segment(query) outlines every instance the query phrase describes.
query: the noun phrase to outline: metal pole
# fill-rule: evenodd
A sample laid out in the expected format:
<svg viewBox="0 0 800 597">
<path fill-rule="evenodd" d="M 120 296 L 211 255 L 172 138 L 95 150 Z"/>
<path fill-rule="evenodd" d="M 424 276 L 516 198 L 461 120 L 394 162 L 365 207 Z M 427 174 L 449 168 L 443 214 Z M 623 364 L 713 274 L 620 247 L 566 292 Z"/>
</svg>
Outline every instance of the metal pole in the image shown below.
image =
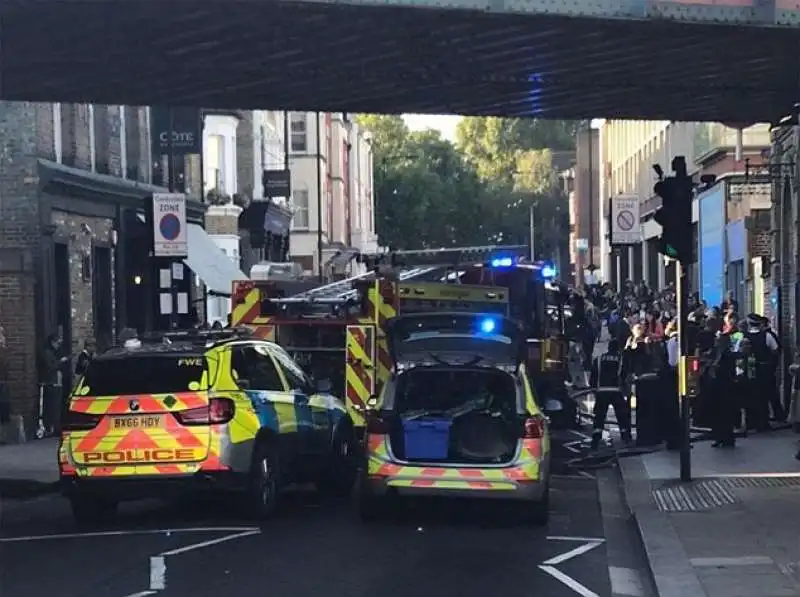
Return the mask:
<svg viewBox="0 0 800 597">
<path fill-rule="evenodd" d="M 530 254 L 530 260 L 534 262 L 535 256 L 535 202 L 531 202 L 529 209 L 529 232 Z"/>
<path fill-rule="evenodd" d="M 689 288 L 686 268 L 679 262 L 675 263 L 676 272 L 679 345 L 679 369 L 683 367 L 684 359 L 681 357 L 688 356 L 689 351 L 688 338 L 688 292 Z M 680 449 L 680 480 L 684 482 L 691 482 L 691 455 L 690 432 L 690 406 L 688 396 L 682 394 L 683 390 L 682 384 L 678 383 L 678 397 L 680 404 L 680 409 L 682 429 L 682 439 Z"/>
<path fill-rule="evenodd" d="M 284 111 L 284 125 L 283 129 L 284 139 L 284 168 L 289 171 L 290 167 L 290 111 Z M 287 201 L 292 198 L 286 197 Z"/>
<path fill-rule="evenodd" d="M 204 143 L 204 112 L 201 108 L 199 112 L 200 147 L 199 158 L 199 171 L 200 201 L 204 204 L 206 200 L 205 185 L 205 174 Z M 209 320 L 208 315 L 208 288 L 204 283 L 202 286 L 202 309 L 203 321 L 207 324 Z M 190 271 L 189 278 L 192 282 L 191 287 L 196 287 L 193 280 L 194 276 Z M 197 304 L 195 301 L 193 304 Z"/>
<path fill-rule="evenodd" d="M 320 282 L 324 281 L 322 257 L 323 249 L 322 224 L 322 165 L 320 112 L 315 112 L 316 124 L 317 173 L 317 247 L 318 269 L 318 277 Z"/>
<path fill-rule="evenodd" d="M 284 155 L 284 169 L 288 172 L 290 193 L 291 196 L 291 182 L 290 159 L 291 138 L 290 129 L 290 112 L 284 109 L 283 135 L 284 137 L 283 143 Z M 285 234 L 279 237 L 278 250 L 278 261 L 283 261 L 288 253 L 284 248 L 289 242 L 290 227 L 287 227 Z M 285 201 L 291 201 L 292 197 L 288 196 Z"/>
<path fill-rule="evenodd" d="M 175 191 L 174 154 L 174 141 L 173 137 L 174 125 L 174 111 L 171 106 L 168 110 L 168 156 L 168 189 L 171 193 Z"/>
<path fill-rule="evenodd" d="M 173 133 L 174 131 L 174 109 L 169 106 L 168 113 L 168 189 L 171 193 L 175 193 L 175 157 Z M 169 289 L 171 301 L 171 307 L 169 315 L 169 330 L 177 329 L 176 298 L 172 267 L 173 260 L 168 258 L 161 262 L 168 268 L 170 277 L 170 285 Z M 160 275 L 155 278 L 160 281 Z"/>
<path fill-rule="evenodd" d="M 588 202 L 589 206 L 588 221 L 589 226 L 588 235 L 589 263 L 587 268 L 592 274 L 594 267 L 594 211 L 595 207 L 593 199 L 593 184 L 594 186 L 593 173 L 594 164 L 593 157 L 593 130 L 591 126 L 591 121 L 589 121 L 588 136 Z M 583 272 L 580 272 L 580 278 L 583 282 Z"/>
</svg>

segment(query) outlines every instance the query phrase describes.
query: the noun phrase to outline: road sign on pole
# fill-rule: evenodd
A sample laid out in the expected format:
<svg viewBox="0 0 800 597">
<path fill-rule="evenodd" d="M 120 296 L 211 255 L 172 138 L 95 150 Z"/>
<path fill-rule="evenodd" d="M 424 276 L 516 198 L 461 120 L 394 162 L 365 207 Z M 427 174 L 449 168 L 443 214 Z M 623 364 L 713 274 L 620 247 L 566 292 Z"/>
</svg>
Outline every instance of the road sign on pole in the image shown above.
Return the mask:
<svg viewBox="0 0 800 597">
<path fill-rule="evenodd" d="M 188 255 L 186 212 L 186 200 L 184 194 L 172 193 L 153 193 L 153 255 L 157 257 L 184 258 Z"/>
<path fill-rule="evenodd" d="M 640 202 L 638 196 L 632 196 L 620 195 L 611 198 L 610 220 L 611 240 L 611 245 L 629 245 L 642 243 L 642 232 L 640 216 Z"/>
</svg>

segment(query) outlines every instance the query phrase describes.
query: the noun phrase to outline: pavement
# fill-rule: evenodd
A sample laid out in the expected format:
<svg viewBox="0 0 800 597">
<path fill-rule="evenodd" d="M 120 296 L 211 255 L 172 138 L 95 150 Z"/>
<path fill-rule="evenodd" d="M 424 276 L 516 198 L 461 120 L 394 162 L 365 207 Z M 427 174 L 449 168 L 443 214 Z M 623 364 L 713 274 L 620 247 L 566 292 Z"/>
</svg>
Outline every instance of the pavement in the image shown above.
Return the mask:
<svg viewBox="0 0 800 597">
<path fill-rule="evenodd" d="M 58 478 L 58 438 L 51 437 L 19 444 L 0 445 L 0 498 L 16 498 L 33 497 L 41 494 L 55 491 Z"/>
<path fill-rule="evenodd" d="M 788 430 L 740 437 L 734 450 L 712 449 L 709 442 L 696 442 L 691 454 L 693 481 L 686 483 L 679 482 L 679 457 L 677 453 L 659 452 L 619 460 L 627 503 L 635 519 L 659 597 L 800 597 L 800 524 L 797 513 L 800 496 L 800 462 L 794 459 L 797 436 Z"/>
<path fill-rule="evenodd" d="M 546 530 L 524 525 L 499 503 L 481 503 L 469 500 L 411 501 L 390 520 L 373 524 L 361 523 L 350 501 L 323 501 L 313 490 L 294 490 L 276 519 L 258 528 L 225 502 L 185 501 L 180 503 L 138 502 L 124 505 L 115 520 L 102 528 L 82 530 L 74 526 L 67 502 L 55 492 L 0 501 L 0 585 L 3 597 L 56 594 L 62 597 L 175 597 L 233 594 L 245 597 L 276 593 L 288 597 L 367 597 L 410 597 L 422 594 L 443 597 L 483 597 L 487 594 L 532 594 L 561 597 L 655 597 L 634 521 L 624 502 L 622 481 L 617 469 L 585 470 L 569 469 L 563 462 L 575 455 L 562 447 L 581 438 L 581 432 L 567 432 L 556 440 L 551 519 Z M 45 443 L 0 447 L 0 478 L 9 478 L 9 464 L 47 484 L 52 470 L 42 464 L 25 464 L 21 456 L 26 448 L 54 463 L 53 446 Z M 47 574 L 32 574 L 31 561 Z"/>
</svg>

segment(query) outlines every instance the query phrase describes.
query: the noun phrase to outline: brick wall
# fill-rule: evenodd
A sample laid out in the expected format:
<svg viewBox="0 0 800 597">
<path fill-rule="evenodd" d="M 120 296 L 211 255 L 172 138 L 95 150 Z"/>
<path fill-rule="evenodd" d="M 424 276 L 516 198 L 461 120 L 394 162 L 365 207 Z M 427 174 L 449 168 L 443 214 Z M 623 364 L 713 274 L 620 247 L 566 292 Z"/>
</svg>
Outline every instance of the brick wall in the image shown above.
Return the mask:
<svg viewBox="0 0 800 597">
<path fill-rule="evenodd" d="M 95 168 L 98 173 L 122 177 L 122 159 L 121 118 L 119 106 L 94 105 L 93 110 L 96 160 L 95 158 Z"/>
<path fill-rule="evenodd" d="M 242 209 L 234 205 L 227 205 L 225 206 L 210 206 L 205 216 L 205 228 L 209 235 L 239 235 L 238 222 Z"/>
<path fill-rule="evenodd" d="M 781 365 L 781 373 L 780 378 L 783 382 L 784 400 L 788 395 L 788 374 L 787 367 L 798 345 L 796 330 L 797 305 L 795 298 L 795 289 L 798 278 L 798 193 L 794 181 L 797 176 L 797 127 L 787 127 L 773 131 L 773 144 L 771 154 L 773 185 L 772 220 L 772 256 L 773 262 L 770 291 L 777 287 L 780 295 L 782 324 L 779 329 L 784 349 L 784 359 Z M 778 321 L 769 300 L 767 300 L 769 315 L 773 321 Z"/>
<path fill-rule="evenodd" d="M 64 164 L 70 166 L 87 170 L 91 169 L 90 122 L 92 121 L 89 104 L 62 104 L 61 108 L 62 146 L 62 159 Z"/>
<path fill-rule="evenodd" d="M 111 174 L 122 175 L 122 143 L 126 144 L 129 178 L 148 183 L 151 175 L 147 108 L 126 107 L 126 139 L 121 139 L 121 114 L 118 106 L 95 106 L 91 109 L 86 104 L 61 104 L 61 122 L 53 122 L 53 105 L 24 102 L 0 102 L 0 323 L 6 330 L 11 351 L 11 388 L 12 410 L 16 413 L 31 416 L 36 408 L 37 354 L 43 333 L 42 305 L 38 304 L 36 273 L 41 265 L 41 231 L 39 223 L 39 186 L 37 158 L 55 159 L 55 127 L 59 127 L 62 140 L 61 152 L 63 164 L 87 170 L 91 169 L 90 120 L 96 132 L 96 164 Z M 113 224 L 110 220 L 80 217 L 55 211 L 52 223 L 61 229 L 56 234 L 70 239 L 70 269 L 74 350 L 80 347 L 85 339 L 94 333 L 92 281 L 83 282 L 82 257 L 91 247 L 92 239 L 107 241 Z M 91 236 L 85 233 L 82 223 L 92 230 Z"/>
<path fill-rule="evenodd" d="M 748 253 L 750 258 L 763 257 L 771 258 L 772 252 L 772 232 L 770 223 L 768 218 L 763 217 L 755 212 L 751 214 L 755 223 L 748 233 Z M 756 210 L 759 211 L 768 211 L 766 210 Z"/>
<path fill-rule="evenodd" d="M 150 133 L 148 125 L 147 107 L 127 106 L 125 110 L 126 126 L 126 136 L 127 178 L 144 182 L 151 182 L 152 168 L 150 161 Z"/>
<path fill-rule="evenodd" d="M 10 348 L 10 393 L 13 413 L 29 414 L 35 405 L 36 389 L 36 352 L 37 346 L 35 269 L 39 262 L 39 227 L 37 155 L 53 156 L 53 144 L 52 105 L 23 102 L 0 102 L 0 324 L 5 328 Z"/>
<path fill-rule="evenodd" d="M 94 338 L 93 279 L 84 280 L 83 271 L 83 259 L 87 256 L 91 257 L 93 241 L 109 243 L 114 224 L 113 220 L 74 215 L 58 211 L 52 211 L 52 223 L 57 227 L 56 235 L 69 239 L 69 262 L 70 298 L 72 317 L 72 340 L 71 355 L 76 355 L 83 347 L 86 339 Z M 112 250 L 112 314 L 114 306 L 113 290 L 114 286 L 114 258 Z"/>
</svg>

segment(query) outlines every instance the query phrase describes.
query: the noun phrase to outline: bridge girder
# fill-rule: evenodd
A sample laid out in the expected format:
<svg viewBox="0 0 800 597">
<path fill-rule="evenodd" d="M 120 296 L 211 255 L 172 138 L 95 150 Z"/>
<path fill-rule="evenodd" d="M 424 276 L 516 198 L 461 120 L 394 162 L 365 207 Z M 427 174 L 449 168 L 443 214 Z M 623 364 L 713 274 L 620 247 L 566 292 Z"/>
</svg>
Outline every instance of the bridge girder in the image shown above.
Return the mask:
<svg viewBox="0 0 800 597">
<path fill-rule="evenodd" d="M 557 11 L 569 6 L 579 15 L 580 1 L 493 0 L 479 12 L 465 0 L 450 2 L 448 8 L 419 8 L 425 0 L 410 0 L 402 7 L 265 0 L 93 0 L 79 3 L 66 0 L 0 0 L 0 98 L 12 100 L 80 102 L 144 105 L 195 105 L 207 108 L 248 108 L 400 113 L 408 112 L 577 118 L 593 117 L 760 122 L 783 115 L 800 96 L 800 36 L 793 27 L 748 27 L 736 23 L 747 12 L 743 7 L 683 6 L 687 13 L 731 9 L 727 24 L 679 23 L 676 18 L 655 18 L 662 6 L 678 11 L 676 3 L 631 4 L 595 2 L 593 12 L 567 18 Z M 789 18 L 775 9 L 771 17 Z"/>
</svg>

